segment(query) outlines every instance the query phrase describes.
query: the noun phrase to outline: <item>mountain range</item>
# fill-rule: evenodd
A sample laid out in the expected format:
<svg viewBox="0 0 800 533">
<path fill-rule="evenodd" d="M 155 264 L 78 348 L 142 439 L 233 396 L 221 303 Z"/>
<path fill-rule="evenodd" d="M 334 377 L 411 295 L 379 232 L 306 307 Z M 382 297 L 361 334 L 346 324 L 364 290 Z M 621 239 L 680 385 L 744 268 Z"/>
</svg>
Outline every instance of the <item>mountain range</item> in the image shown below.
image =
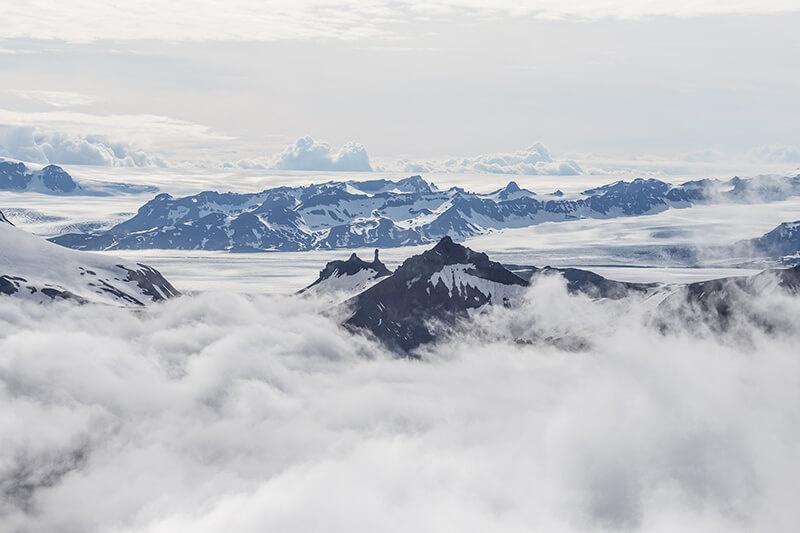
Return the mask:
<svg viewBox="0 0 800 533">
<path fill-rule="evenodd" d="M 176 198 L 164 192 L 143 205 L 133 217 L 102 231 L 64 234 L 53 238 L 53 242 L 72 248 L 86 250 L 140 249 L 224 250 L 234 252 L 284 251 L 370 247 L 395 247 L 436 242 L 443 236 L 462 239 L 498 229 L 528 226 L 548 221 L 647 215 L 671 208 L 686 208 L 699 203 L 774 201 L 800 194 L 800 178 L 796 177 L 762 176 L 746 179 L 737 177 L 727 181 L 701 180 L 674 185 L 655 179 L 623 181 L 587 190 L 570 197 L 559 191 L 542 195 L 520 187 L 513 181 L 503 188 L 488 194 L 469 192 L 459 187 L 442 190 L 418 176 L 397 180 L 344 181 L 293 187 L 278 187 L 255 193 L 207 192 Z"/>
<path fill-rule="evenodd" d="M 580 269 L 505 265 L 490 260 L 486 254 L 477 252 L 454 242 L 450 237 L 444 237 L 431 249 L 407 259 L 393 272 L 381 269 L 381 275 L 375 275 L 376 265 L 353 256 L 347 261 L 329 262 L 317 281 L 305 290 L 331 283 L 344 294 L 349 287 L 351 296 L 338 304 L 345 315 L 343 326 L 354 333 L 361 333 L 376 339 L 401 356 L 416 357 L 421 346 L 445 338 L 460 324 L 466 323 L 474 313 L 494 304 L 512 308 L 520 304 L 528 287 L 540 276 L 561 276 L 569 293 L 585 295 L 592 299 L 620 299 L 636 295 L 651 301 L 652 313 L 649 320 L 664 332 L 676 324 L 691 328 L 702 324 L 712 331 L 723 333 L 735 328 L 736 320 L 746 320 L 763 329 L 779 327 L 780 317 L 765 315 L 758 304 L 759 296 L 773 294 L 777 291 L 797 295 L 800 291 L 800 267 L 768 270 L 751 277 L 735 277 L 685 284 L 630 283 L 611 280 L 592 272 Z M 581 349 L 582 340 L 549 337 L 543 340 L 570 349 Z M 518 342 L 531 342 L 521 338 Z"/>
</svg>

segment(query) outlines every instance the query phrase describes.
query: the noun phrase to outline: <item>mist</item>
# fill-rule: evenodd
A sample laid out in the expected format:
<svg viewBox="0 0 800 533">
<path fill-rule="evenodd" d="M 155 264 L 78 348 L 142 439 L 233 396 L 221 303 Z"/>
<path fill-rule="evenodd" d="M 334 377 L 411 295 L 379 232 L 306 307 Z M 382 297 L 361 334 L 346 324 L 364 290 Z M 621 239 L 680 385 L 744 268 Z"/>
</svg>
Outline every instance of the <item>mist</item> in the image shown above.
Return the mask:
<svg viewBox="0 0 800 533">
<path fill-rule="evenodd" d="M 769 335 L 743 321 L 732 335 L 675 328 L 667 335 L 651 325 L 653 303 L 647 300 L 595 301 L 568 294 L 561 280 L 547 277 L 533 285 L 518 309 L 487 309 L 438 345 L 423 350 L 421 360 L 398 359 L 371 340 L 344 332 L 324 301 L 306 298 L 208 293 L 180 298 L 139 312 L 102 306 L 36 305 L 0 300 L 0 530 L 85 532 L 340 531 L 792 531 L 800 519 L 795 500 L 800 488 L 800 361 L 797 356 L 798 329 L 785 328 Z M 783 316 L 800 316 L 800 303 L 777 295 L 757 305 Z"/>
</svg>

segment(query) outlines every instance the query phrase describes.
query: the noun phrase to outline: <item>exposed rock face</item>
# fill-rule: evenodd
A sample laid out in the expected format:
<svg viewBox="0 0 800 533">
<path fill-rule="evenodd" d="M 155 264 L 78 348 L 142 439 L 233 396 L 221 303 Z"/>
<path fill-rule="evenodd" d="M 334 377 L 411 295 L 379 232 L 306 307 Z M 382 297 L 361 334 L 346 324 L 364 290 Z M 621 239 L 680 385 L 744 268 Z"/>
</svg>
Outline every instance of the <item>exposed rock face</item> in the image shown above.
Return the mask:
<svg viewBox="0 0 800 533">
<path fill-rule="evenodd" d="M 55 165 L 49 165 L 39 170 L 31 170 L 24 163 L 0 160 L 0 190 L 22 191 L 33 190 L 40 192 L 61 193 L 71 193 L 80 188 L 72 177 L 60 167 Z"/>
<path fill-rule="evenodd" d="M 507 305 L 529 284 L 498 263 L 490 261 L 487 255 L 454 243 L 450 237 L 444 237 L 434 248 L 406 260 L 393 274 L 349 301 L 354 313 L 344 324 L 348 329 L 359 331 L 367 331 L 392 348 L 403 353 L 435 339 L 435 321 L 451 324 L 461 318 L 467 318 L 469 309 L 476 309 L 490 303 Z"/>
<path fill-rule="evenodd" d="M 1 210 L 0 213 L 0 223 L 3 223 L 8 224 L 13 226 L 13 225 L 5 216 L 2 212 Z"/>
<path fill-rule="evenodd" d="M 800 253 L 800 221 L 784 222 L 774 229 L 761 237 L 746 242 L 758 253 L 771 257 L 777 258 L 796 254 Z"/>
</svg>

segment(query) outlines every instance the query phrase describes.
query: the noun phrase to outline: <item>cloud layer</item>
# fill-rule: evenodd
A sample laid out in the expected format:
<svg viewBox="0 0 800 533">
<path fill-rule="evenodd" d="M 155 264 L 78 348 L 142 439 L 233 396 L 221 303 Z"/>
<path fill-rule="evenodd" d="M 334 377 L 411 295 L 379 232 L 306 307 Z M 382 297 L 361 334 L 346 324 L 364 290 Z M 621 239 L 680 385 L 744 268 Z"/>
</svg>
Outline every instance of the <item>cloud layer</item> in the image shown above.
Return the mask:
<svg viewBox="0 0 800 533">
<path fill-rule="evenodd" d="M 569 160 L 558 161 L 553 158 L 546 147 L 539 142 L 525 149 L 510 153 L 496 153 L 480 155 L 469 158 L 459 158 L 442 161 L 415 161 L 405 160 L 398 162 L 402 171 L 415 173 L 438 172 L 512 174 L 527 175 L 554 175 L 569 176 L 583 173 L 582 169 L 575 161 Z"/>
<path fill-rule="evenodd" d="M 259 160 L 258 159 L 240 160 L 235 166 L 247 169 L 300 170 L 311 171 L 371 171 L 372 169 L 367 151 L 363 145 L 351 142 L 344 144 L 337 153 L 329 144 L 323 141 L 317 141 L 308 135 L 298 139 L 291 145 L 272 158 Z"/>
<path fill-rule="evenodd" d="M 477 326 L 427 354 L 426 362 L 395 361 L 371 342 L 347 335 L 321 313 L 316 300 L 212 294 L 187 297 L 136 314 L 113 308 L 0 304 L 0 513 L 8 530 L 164 532 L 173 531 L 483 531 L 695 530 L 712 531 L 791 531 L 800 518 L 795 499 L 800 486 L 799 428 L 800 361 L 796 356 L 797 332 L 767 338 L 754 331 L 747 347 L 728 339 L 680 334 L 664 336 L 643 324 L 644 303 L 596 302 L 567 295 L 561 282 L 547 279 L 533 288 L 525 305 L 512 313 L 500 308 L 478 318 Z M 547 344 L 515 345 L 514 336 L 532 332 L 554 336 L 581 335 L 591 348 L 584 352 L 562 352 Z M 764 308 L 789 315 L 800 312 L 795 301 L 774 301 Z"/>
<path fill-rule="evenodd" d="M 166 161 L 141 150 L 134 149 L 124 143 L 112 142 L 101 136 L 91 135 L 87 136 L 71 135 L 61 132 L 38 132 L 32 127 L 19 126 L 5 127 L 0 126 L 0 156 L 41 164 L 62 164 L 120 166 L 130 167 L 139 166 L 166 166 Z"/>
<path fill-rule="evenodd" d="M 432 20 L 445 22 L 465 13 L 479 17 L 529 17 L 551 20 L 590 20 L 608 18 L 633 19 L 650 16 L 666 16 L 687 17 L 718 14 L 768 14 L 799 11 L 795 0 L 740 0 L 733 2 L 702 0 L 691 2 L 676 2 L 668 0 L 595 0 L 591 2 L 580 0 L 539 0 L 523 3 L 506 0 L 427 0 L 423 2 L 401 3 L 385 0 L 358 2 L 334 0 L 234 0 L 225 4 L 224 10 L 213 0 L 189 1 L 181 0 L 165 5 L 155 0 L 147 0 L 115 5 L 113 9 L 99 9 L 93 0 L 73 0 L 69 3 L 51 5 L 45 10 L 34 0 L 21 0 L 4 7 L 4 23 L 0 28 L 0 38 L 12 39 L 21 38 L 54 39 L 76 42 L 105 40 L 232 41 L 270 41 L 287 39 L 329 38 L 352 39 L 367 37 L 396 37 L 402 33 L 396 28 L 402 23 L 419 23 Z"/>
</svg>

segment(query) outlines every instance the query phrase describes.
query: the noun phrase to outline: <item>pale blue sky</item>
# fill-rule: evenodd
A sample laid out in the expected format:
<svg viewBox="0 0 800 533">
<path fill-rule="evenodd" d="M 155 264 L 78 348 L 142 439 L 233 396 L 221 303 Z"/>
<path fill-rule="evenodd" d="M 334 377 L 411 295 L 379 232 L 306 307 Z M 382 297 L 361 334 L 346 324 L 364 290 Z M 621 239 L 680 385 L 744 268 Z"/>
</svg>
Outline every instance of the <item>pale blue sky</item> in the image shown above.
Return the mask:
<svg viewBox="0 0 800 533">
<path fill-rule="evenodd" d="M 98 135 L 171 160 L 232 160 L 270 155 L 304 135 L 326 140 L 336 147 L 351 140 L 365 144 L 371 157 L 420 159 L 513 151 L 541 141 L 554 153 L 676 157 L 735 157 L 766 145 L 784 150 L 800 145 L 797 118 L 800 114 L 800 15 L 797 1 L 681 2 L 603 0 L 532 2 L 516 9 L 514 3 L 455 0 L 450 2 L 268 3 L 235 2 L 223 11 L 213 2 L 157 7 L 144 2 L 115 11 L 87 1 L 55 3 L 47 10 L 44 2 L 16 2 L 0 32 L 0 111 L 0 126 L 26 126 L 73 135 Z"/>
</svg>

